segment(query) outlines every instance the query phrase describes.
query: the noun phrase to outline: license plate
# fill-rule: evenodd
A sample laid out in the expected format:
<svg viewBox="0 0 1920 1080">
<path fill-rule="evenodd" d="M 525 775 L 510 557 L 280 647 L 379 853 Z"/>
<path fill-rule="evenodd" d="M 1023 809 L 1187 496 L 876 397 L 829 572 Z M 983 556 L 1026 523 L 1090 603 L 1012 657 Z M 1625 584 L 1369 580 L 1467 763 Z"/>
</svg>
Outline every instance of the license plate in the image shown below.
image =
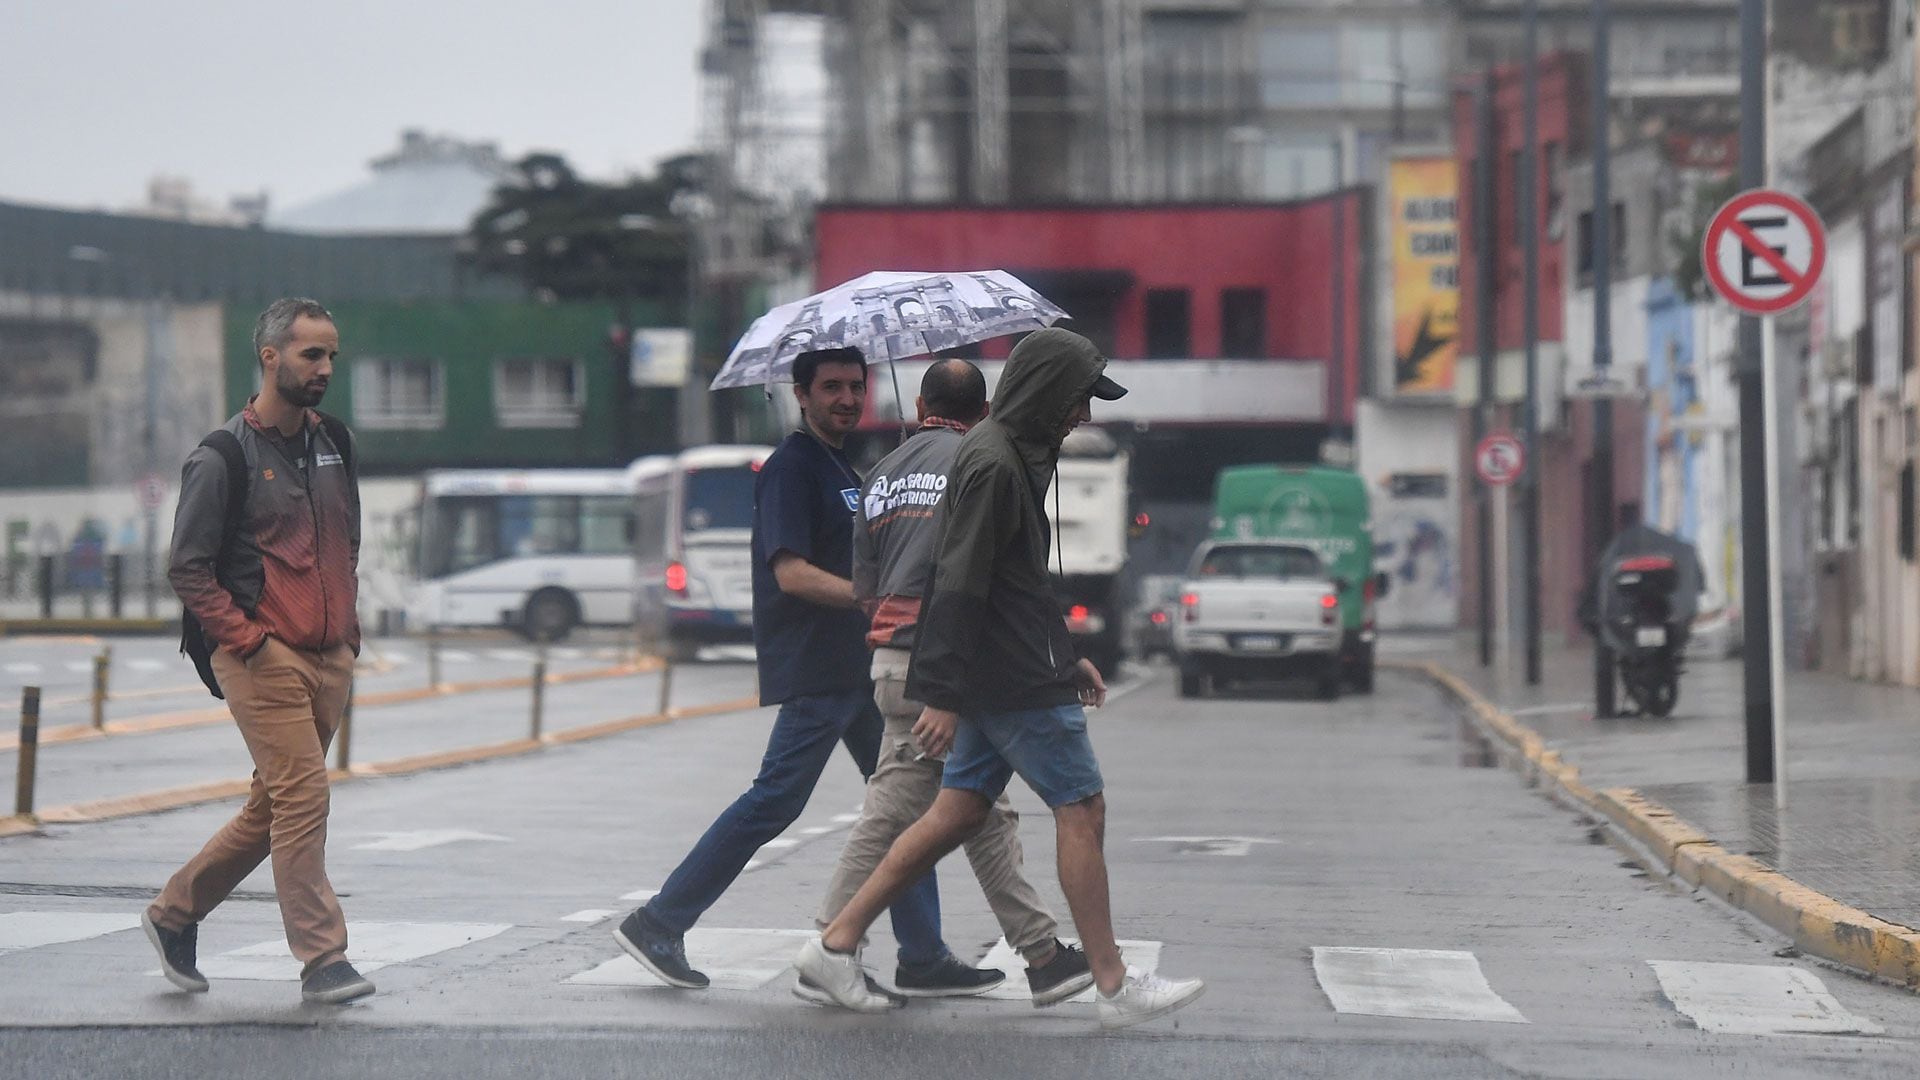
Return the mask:
<svg viewBox="0 0 1920 1080">
<path fill-rule="evenodd" d="M 1668 638 L 1666 629 L 1662 627 L 1639 628 L 1636 633 L 1636 645 L 1643 647 L 1657 647 L 1666 645 Z"/>
<path fill-rule="evenodd" d="M 1272 652 L 1279 651 L 1282 647 L 1283 642 L 1280 637 L 1272 635 L 1243 635 L 1238 640 L 1238 647 L 1244 651 L 1259 652 Z"/>
</svg>

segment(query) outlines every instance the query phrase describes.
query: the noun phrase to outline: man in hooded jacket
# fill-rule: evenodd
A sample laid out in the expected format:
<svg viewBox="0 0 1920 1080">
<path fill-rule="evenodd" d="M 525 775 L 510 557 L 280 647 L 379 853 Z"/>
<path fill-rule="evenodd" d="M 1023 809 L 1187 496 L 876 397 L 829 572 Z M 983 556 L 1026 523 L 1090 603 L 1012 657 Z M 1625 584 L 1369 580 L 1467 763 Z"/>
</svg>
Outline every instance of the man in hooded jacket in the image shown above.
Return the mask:
<svg viewBox="0 0 1920 1080">
<path fill-rule="evenodd" d="M 1055 813 L 1060 882 L 1095 978 L 1101 1024 L 1112 1029 L 1151 1020 L 1193 1002 L 1205 989 L 1201 980 L 1168 980 L 1124 964 L 1112 928 L 1104 853 L 1104 784 L 1086 730 L 1084 708 L 1104 705 L 1107 690 L 1098 670 L 1076 656 L 1048 571 L 1052 539 L 1044 504 L 1066 434 L 1091 419 L 1091 399 L 1116 400 L 1127 391 L 1103 373 L 1107 363 L 1086 337 L 1052 327 L 1025 337 L 1008 359 L 988 417 L 964 436 L 952 469 L 932 588 L 916 641 L 905 695 L 927 706 L 913 732 L 927 756 L 948 755 L 941 791 L 930 810 L 895 842 L 877 870 L 818 939 L 809 940 L 796 959 L 798 970 L 841 1006 L 863 1011 L 879 1009 L 855 954 L 863 934 L 889 903 L 939 859 L 976 833 L 1013 774 L 1018 773 Z"/>
</svg>

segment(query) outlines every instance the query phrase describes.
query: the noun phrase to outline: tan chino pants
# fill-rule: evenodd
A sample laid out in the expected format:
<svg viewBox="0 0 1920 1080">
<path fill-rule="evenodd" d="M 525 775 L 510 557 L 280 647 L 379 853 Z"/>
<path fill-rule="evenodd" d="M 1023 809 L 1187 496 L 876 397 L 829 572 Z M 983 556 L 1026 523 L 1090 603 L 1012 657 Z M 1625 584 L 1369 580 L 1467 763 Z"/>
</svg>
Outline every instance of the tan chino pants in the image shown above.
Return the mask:
<svg viewBox="0 0 1920 1080">
<path fill-rule="evenodd" d="M 344 917 L 325 870 L 325 852 L 330 796 L 326 754 L 348 700 L 355 658 L 345 644 L 320 652 L 296 649 L 270 637 L 262 648 L 244 662 L 225 650 L 216 650 L 212 666 L 255 764 L 251 793 L 245 806 L 169 881 L 150 911 L 155 923 L 176 932 L 201 921 L 271 854 L 275 886 L 290 949 L 303 966 L 303 977 L 346 955 L 347 933 Z"/>
</svg>

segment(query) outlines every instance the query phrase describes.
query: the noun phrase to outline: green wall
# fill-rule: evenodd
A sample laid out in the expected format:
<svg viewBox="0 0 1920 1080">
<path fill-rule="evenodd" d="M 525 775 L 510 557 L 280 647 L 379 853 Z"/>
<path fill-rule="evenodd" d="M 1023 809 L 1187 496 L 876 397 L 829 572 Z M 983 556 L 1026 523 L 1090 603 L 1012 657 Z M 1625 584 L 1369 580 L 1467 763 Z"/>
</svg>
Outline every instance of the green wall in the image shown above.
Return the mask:
<svg viewBox="0 0 1920 1080">
<path fill-rule="evenodd" d="M 609 330 L 619 319 L 612 304 L 514 301 L 429 301 L 413 303 L 351 302 L 332 307 L 341 334 L 341 352 L 323 408 L 355 426 L 362 468 L 367 473 L 404 473 L 432 467 L 596 466 L 623 464 L 640 454 L 673 447 L 674 390 L 630 390 L 625 355 L 616 358 L 608 342 Z M 356 426 L 352 410 L 355 357 L 430 358 L 443 362 L 445 422 L 439 430 L 374 430 Z M 495 360 L 519 356 L 570 358 L 580 361 L 585 381 L 584 411 L 576 428 L 504 428 L 496 422 L 493 385 Z M 258 373 L 250 338 L 256 311 L 229 306 L 226 321 L 226 383 L 229 408 L 239 410 L 257 386 Z M 631 310 L 635 326 L 664 325 L 663 313 L 641 303 Z"/>
</svg>

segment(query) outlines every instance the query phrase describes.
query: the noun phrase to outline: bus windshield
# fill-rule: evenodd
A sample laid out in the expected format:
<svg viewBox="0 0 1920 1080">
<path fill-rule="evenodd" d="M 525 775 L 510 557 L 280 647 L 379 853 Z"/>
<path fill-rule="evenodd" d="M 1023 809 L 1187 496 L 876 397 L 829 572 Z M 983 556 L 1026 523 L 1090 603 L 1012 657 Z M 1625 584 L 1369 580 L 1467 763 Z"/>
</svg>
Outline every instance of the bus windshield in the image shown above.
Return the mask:
<svg viewBox="0 0 1920 1080">
<path fill-rule="evenodd" d="M 457 495 L 430 498 L 424 517 L 421 569 L 428 579 L 444 577 L 504 559 L 568 555 L 628 555 L 632 541 L 631 504 L 625 496 L 614 495 Z"/>
<path fill-rule="evenodd" d="M 686 495 L 683 532 L 687 535 L 716 530 L 751 530 L 753 520 L 755 469 L 743 466 L 687 470 L 685 484 Z"/>
</svg>

